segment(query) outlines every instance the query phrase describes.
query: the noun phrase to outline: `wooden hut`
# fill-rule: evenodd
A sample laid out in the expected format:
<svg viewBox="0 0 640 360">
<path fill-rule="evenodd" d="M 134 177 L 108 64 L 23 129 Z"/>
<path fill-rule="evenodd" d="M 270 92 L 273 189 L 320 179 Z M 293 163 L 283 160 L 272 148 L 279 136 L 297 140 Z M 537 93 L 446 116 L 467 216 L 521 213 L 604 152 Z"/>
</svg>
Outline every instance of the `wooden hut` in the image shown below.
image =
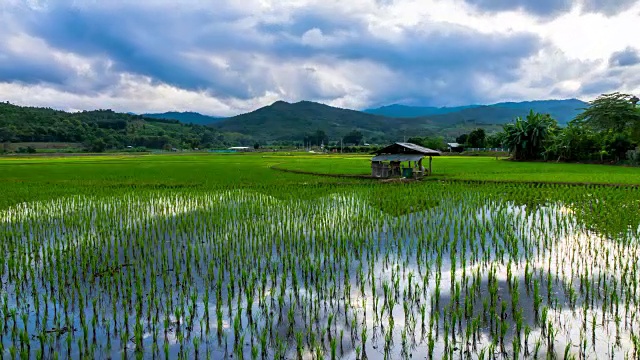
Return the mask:
<svg viewBox="0 0 640 360">
<path fill-rule="evenodd" d="M 442 155 L 439 151 L 430 149 L 411 143 L 401 143 L 399 142 L 372 153 L 376 155 L 371 160 L 372 176 L 378 178 L 404 177 L 407 178 L 418 178 L 432 174 L 432 157 Z M 429 156 L 429 166 L 426 170 L 421 161 L 427 156 Z"/>
</svg>

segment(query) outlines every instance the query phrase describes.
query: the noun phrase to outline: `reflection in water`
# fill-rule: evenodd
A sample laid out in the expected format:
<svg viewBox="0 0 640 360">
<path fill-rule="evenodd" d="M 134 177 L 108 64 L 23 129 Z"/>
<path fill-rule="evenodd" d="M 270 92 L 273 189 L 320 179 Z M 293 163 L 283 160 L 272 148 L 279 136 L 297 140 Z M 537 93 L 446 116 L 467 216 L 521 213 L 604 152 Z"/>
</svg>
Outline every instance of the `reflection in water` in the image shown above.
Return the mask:
<svg viewBox="0 0 640 360">
<path fill-rule="evenodd" d="M 18 354 L 49 357 L 57 353 L 72 357 L 127 354 L 143 356 L 306 358 L 329 357 L 360 358 L 511 358 L 570 354 L 587 358 L 620 358 L 637 356 L 638 246 L 632 233 L 624 236 L 625 241 L 602 236 L 577 223 L 571 208 L 559 203 L 529 209 L 509 203 L 490 201 L 471 191 L 435 191 L 425 186 L 421 201 L 412 201 L 412 212 L 401 211 L 402 201 L 375 200 L 375 194 L 356 192 L 308 200 L 281 200 L 259 193 L 239 191 L 204 193 L 155 192 L 104 199 L 77 197 L 19 205 L 0 213 L 0 238 L 2 245 L 0 324 L 3 357 Z"/>
</svg>

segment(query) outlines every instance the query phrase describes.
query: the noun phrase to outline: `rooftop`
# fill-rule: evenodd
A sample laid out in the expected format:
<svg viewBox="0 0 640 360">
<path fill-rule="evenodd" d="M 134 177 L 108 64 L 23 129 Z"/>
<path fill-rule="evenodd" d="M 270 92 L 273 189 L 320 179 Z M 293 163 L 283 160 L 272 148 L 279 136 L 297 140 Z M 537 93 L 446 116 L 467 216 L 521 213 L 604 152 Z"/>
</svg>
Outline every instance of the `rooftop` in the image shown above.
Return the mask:
<svg viewBox="0 0 640 360">
<path fill-rule="evenodd" d="M 427 148 L 411 143 L 402 142 L 398 142 L 375 152 L 374 154 L 380 155 L 383 154 L 420 154 L 424 156 L 437 156 L 441 155 L 440 151 L 435 150 Z"/>
</svg>

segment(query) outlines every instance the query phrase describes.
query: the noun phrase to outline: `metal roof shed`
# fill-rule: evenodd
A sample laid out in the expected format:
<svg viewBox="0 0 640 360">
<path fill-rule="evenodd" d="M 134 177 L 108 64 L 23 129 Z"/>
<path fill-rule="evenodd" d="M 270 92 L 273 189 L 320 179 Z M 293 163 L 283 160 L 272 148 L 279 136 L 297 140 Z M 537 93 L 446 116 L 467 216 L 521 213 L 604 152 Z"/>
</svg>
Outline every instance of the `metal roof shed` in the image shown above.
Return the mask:
<svg viewBox="0 0 640 360">
<path fill-rule="evenodd" d="M 432 156 L 441 156 L 439 151 L 430 149 L 411 143 L 398 142 L 374 152 L 375 156 L 371 159 L 372 172 L 372 176 L 378 178 L 401 177 L 411 177 L 418 178 L 426 175 L 430 175 L 432 171 Z M 425 156 L 429 156 L 429 170 L 425 169 L 422 165 L 422 161 Z M 407 162 L 408 166 L 403 166 L 402 162 Z"/>
</svg>

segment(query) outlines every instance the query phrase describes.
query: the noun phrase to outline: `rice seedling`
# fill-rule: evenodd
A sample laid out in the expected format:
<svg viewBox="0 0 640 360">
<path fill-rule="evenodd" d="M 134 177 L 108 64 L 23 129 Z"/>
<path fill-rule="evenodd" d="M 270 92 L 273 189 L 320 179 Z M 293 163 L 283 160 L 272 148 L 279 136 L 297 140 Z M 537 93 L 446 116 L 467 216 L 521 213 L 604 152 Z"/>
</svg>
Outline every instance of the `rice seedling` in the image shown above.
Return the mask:
<svg viewBox="0 0 640 360">
<path fill-rule="evenodd" d="M 0 336 L 0 352 L 3 357 L 92 357 L 95 353 L 110 357 L 216 358 L 233 354 L 234 358 L 392 358 L 425 356 L 429 358 L 524 358 L 551 353 L 557 358 L 637 357 L 640 342 L 638 338 L 639 220 L 637 189 L 486 184 L 481 186 L 442 182 L 401 185 L 361 183 L 351 185 L 315 184 L 308 186 L 283 182 L 242 187 L 220 185 L 210 189 L 146 189 L 67 196 L 15 203 L 0 210 Z"/>
</svg>

